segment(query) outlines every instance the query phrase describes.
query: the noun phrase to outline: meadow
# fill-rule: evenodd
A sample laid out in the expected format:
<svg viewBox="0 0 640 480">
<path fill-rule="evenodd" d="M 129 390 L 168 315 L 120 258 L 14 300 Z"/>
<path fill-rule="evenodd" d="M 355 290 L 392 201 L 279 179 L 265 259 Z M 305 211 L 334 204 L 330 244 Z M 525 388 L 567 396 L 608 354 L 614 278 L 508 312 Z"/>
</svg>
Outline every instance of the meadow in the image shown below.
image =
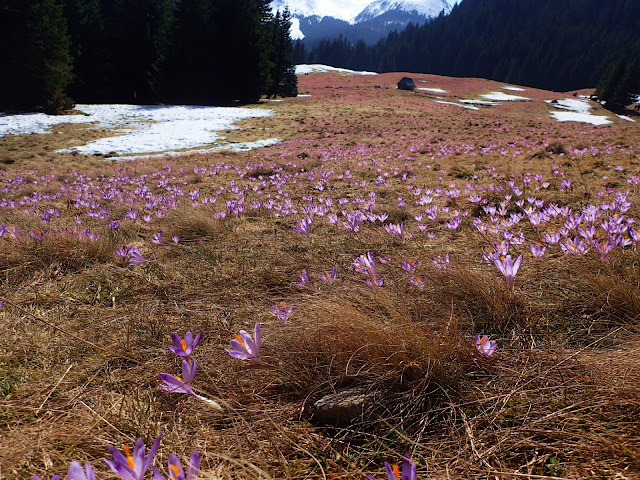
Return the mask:
<svg viewBox="0 0 640 480">
<path fill-rule="evenodd" d="M 592 91 L 557 93 L 528 88 L 512 91 L 493 81 L 413 75 L 419 87 L 435 89 L 405 92 L 394 87 L 403 74 L 366 75 L 312 74 L 299 76 L 300 97 L 260 105 L 275 112 L 274 116 L 244 120 L 224 135 L 236 143 L 277 136 L 282 143 L 251 151 L 120 161 L 53 150 L 72 147 L 101 134 L 85 125 L 59 126 L 56 134 L 0 137 L 0 364 L 0 478 L 64 475 L 71 461 L 92 464 L 99 479 L 118 478 L 101 459 L 142 437 L 147 447 L 162 435 L 153 465 L 166 475 L 166 460 L 174 453 L 186 465 L 194 448 L 200 455 L 199 479 L 343 479 L 386 478 L 384 462 L 400 464 L 407 453 L 422 479 L 640 478 L 640 221 L 640 115 L 618 118 L 591 101 L 594 115 L 607 115 L 610 125 L 556 121 L 550 101 L 576 100 Z M 360 413 L 348 424 L 321 423 L 312 405 L 324 396 L 348 390 L 365 397 Z M 493 91 L 525 96 L 529 101 L 485 101 L 479 96 Z M 202 333 L 193 351 L 187 332 Z M 251 344 L 258 324 L 261 348 Z"/>
</svg>

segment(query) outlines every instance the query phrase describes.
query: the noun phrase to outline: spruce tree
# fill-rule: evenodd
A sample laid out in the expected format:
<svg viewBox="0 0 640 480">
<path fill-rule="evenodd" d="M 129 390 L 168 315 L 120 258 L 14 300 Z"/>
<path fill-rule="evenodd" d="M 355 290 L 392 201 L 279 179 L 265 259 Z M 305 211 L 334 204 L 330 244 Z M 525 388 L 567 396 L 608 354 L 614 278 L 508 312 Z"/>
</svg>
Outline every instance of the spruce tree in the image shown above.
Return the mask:
<svg viewBox="0 0 640 480">
<path fill-rule="evenodd" d="M 65 89 L 73 78 L 71 58 L 69 51 L 70 44 L 62 7 L 56 0 L 0 0 L 0 30 L 3 36 L 0 46 L 0 56 L 3 60 L 3 73 L 0 77 L 0 110 L 21 110 L 44 109 L 56 114 L 73 104 L 65 96 Z"/>
<path fill-rule="evenodd" d="M 291 16 L 287 8 L 282 13 L 278 12 L 273 20 L 272 37 L 272 47 L 271 58 L 273 66 L 272 75 L 272 85 L 269 91 L 270 96 L 278 96 L 288 97 L 297 96 L 298 91 L 297 86 L 297 77 L 295 71 L 295 66 L 293 60 L 293 45 L 290 34 L 291 24 Z"/>
</svg>

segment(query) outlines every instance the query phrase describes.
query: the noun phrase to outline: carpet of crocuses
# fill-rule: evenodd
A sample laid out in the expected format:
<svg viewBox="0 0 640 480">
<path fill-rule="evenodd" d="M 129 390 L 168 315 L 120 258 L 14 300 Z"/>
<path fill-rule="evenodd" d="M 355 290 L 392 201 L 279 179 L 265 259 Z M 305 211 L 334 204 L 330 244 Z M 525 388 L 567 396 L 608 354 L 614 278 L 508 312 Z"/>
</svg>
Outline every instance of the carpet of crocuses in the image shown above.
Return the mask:
<svg viewBox="0 0 640 480">
<path fill-rule="evenodd" d="M 590 91 L 557 93 L 481 80 L 412 75 L 420 90 L 408 92 L 394 88 L 402 74 L 360 76 L 338 73 L 299 75 L 300 97 L 264 103 L 275 115 L 239 121 L 240 130 L 226 132 L 229 141 L 250 142 L 266 137 L 282 139 L 278 144 L 246 151 L 119 161 L 72 153 L 55 153 L 97 139 L 103 132 L 80 125 L 56 126 L 57 134 L 0 137 L 0 478 L 50 478 L 57 474 L 67 478 L 192 479 L 397 478 L 402 464 L 402 478 L 640 478 L 640 254 L 640 117 L 630 112 L 619 118 L 586 98 Z M 364 402 L 348 424 L 319 422 L 314 405 L 322 396 L 353 389 Z M 564 122 L 555 113 L 569 110 L 579 114 Z"/>
</svg>

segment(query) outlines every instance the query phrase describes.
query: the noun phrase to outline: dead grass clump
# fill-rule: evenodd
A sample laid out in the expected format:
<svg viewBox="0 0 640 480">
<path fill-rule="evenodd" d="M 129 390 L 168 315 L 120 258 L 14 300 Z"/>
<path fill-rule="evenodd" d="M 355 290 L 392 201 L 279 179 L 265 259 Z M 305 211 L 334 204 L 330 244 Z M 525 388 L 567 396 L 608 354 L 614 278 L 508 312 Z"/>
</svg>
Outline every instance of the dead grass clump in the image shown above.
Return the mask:
<svg viewBox="0 0 640 480">
<path fill-rule="evenodd" d="M 517 291 L 510 291 L 504 279 L 500 278 L 485 271 L 477 271 L 463 267 L 451 267 L 446 270 L 436 272 L 430 279 L 429 303 L 444 316 L 448 315 L 451 311 L 456 311 L 461 320 L 461 325 L 475 332 L 490 333 L 504 333 L 508 331 L 516 331 L 521 332 L 532 327 L 529 321 L 531 308 L 521 293 Z"/>
<path fill-rule="evenodd" d="M 214 211 L 208 208 L 203 208 L 199 209 L 193 209 L 188 212 L 179 210 L 173 212 L 166 216 L 171 217 L 170 221 L 172 225 L 171 235 L 178 235 L 181 242 L 191 243 L 201 241 L 210 241 L 219 238 L 222 232 L 228 230 L 230 222 L 228 220 L 223 222 L 213 217 Z"/>
<path fill-rule="evenodd" d="M 296 309 L 296 325 L 290 324 L 271 333 L 274 343 L 280 346 L 274 354 L 280 367 L 280 389 L 312 399 L 349 387 L 359 387 L 376 398 L 377 412 L 388 421 L 393 417 L 405 417 L 423 412 L 426 405 L 455 390 L 461 375 L 467 370 L 473 359 L 473 350 L 469 342 L 464 342 L 454 326 L 436 334 L 425 325 L 414 321 L 408 314 L 401 300 L 389 297 L 382 291 L 355 290 L 332 298 L 313 297 Z"/>
<path fill-rule="evenodd" d="M 638 324 L 640 317 L 640 270 L 638 266 L 638 258 L 634 251 L 611 258 L 603 263 L 596 257 L 583 257 L 571 262 L 570 269 L 571 273 L 566 282 L 558 292 L 562 299 L 562 310 L 574 316 L 580 316 L 586 321 L 590 331 L 594 330 L 598 332 L 625 324 Z"/>
<path fill-rule="evenodd" d="M 23 239 L 0 242 L 0 254 L 4 259 L 0 269 L 1 275 L 8 275 L 12 281 L 18 283 L 34 273 L 46 267 L 51 267 L 59 273 L 77 272 L 92 264 L 108 262 L 113 259 L 115 244 L 111 238 L 104 236 L 94 241 L 88 238 L 65 232 L 56 232 L 45 235 L 40 242 L 27 236 L 23 233 Z"/>
</svg>

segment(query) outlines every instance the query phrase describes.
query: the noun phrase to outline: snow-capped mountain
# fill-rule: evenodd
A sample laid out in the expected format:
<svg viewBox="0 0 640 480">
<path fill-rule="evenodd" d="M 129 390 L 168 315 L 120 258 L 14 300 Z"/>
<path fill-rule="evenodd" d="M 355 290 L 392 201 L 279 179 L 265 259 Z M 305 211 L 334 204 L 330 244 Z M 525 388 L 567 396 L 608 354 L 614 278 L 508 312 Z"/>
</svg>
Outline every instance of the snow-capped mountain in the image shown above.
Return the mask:
<svg viewBox="0 0 640 480">
<path fill-rule="evenodd" d="M 286 6 L 294 17 L 329 17 L 345 21 L 349 21 L 364 9 L 372 0 L 275 0 L 270 4 L 274 10 L 283 10 Z"/>
<path fill-rule="evenodd" d="M 368 5 L 353 19 L 353 23 L 359 23 L 370 20 L 390 12 L 401 12 L 414 13 L 429 18 L 437 17 L 441 12 L 448 14 L 451 10 L 451 5 L 444 0 L 375 0 Z"/>
<path fill-rule="evenodd" d="M 292 26 L 291 35 L 294 40 L 303 40 L 308 47 L 323 39 L 331 39 L 340 36 L 354 43 L 361 39 L 370 44 L 374 43 L 392 31 L 400 31 L 410 23 L 422 24 L 436 17 L 442 12 L 448 15 L 454 5 L 463 0 L 273 0 L 271 4 L 273 10 L 282 10 L 287 7 L 292 15 Z"/>
<path fill-rule="evenodd" d="M 389 11 L 398 10 L 411 13 L 415 12 L 419 15 L 427 17 L 437 16 L 444 9 L 447 14 L 459 0 L 325 0 L 273 0 L 271 5 L 274 10 L 282 10 L 287 7 L 295 18 L 310 17 L 329 17 L 349 22 L 353 24 L 372 19 Z"/>
</svg>

